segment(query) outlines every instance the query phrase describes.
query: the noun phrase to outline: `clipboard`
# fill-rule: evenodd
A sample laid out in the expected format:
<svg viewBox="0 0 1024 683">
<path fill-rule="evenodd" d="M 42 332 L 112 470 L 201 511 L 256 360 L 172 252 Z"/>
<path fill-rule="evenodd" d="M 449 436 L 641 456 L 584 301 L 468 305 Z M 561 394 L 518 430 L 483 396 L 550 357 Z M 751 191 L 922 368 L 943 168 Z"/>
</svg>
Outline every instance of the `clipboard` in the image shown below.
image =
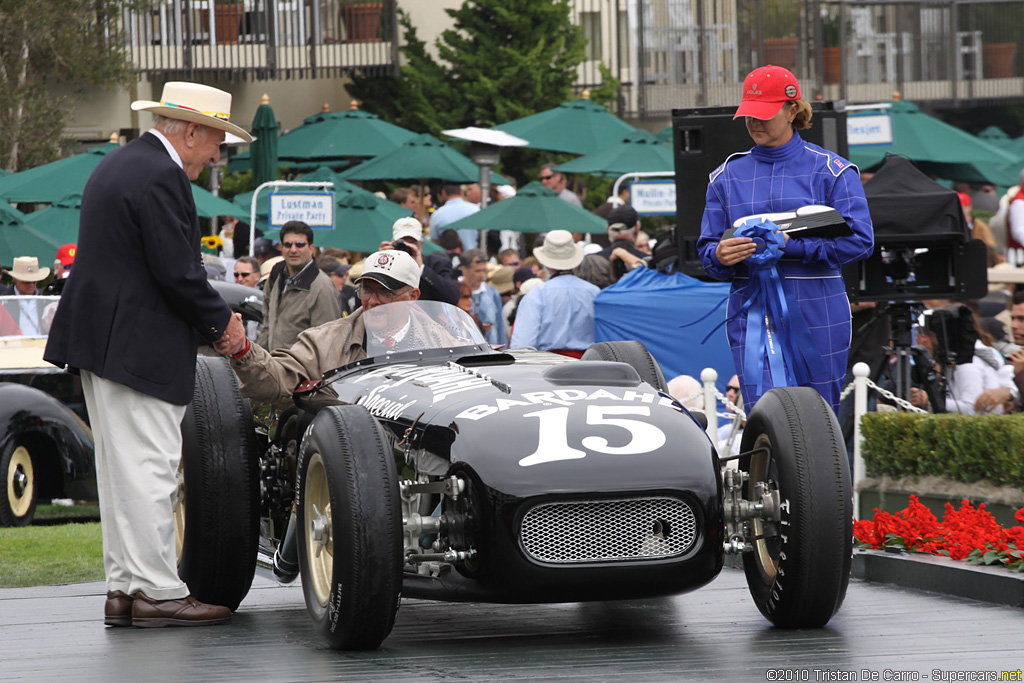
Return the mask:
<svg viewBox="0 0 1024 683">
<path fill-rule="evenodd" d="M 809 205 L 791 212 L 756 214 L 737 219 L 730 228 L 723 233 L 722 239 L 734 237 L 736 229 L 750 219 L 764 218 L 777 224 L 781 231 L 793 238 L 813 237 L 834 238 L 853 235 L 853 230 L 837 211 L 831 207 L 818 205 Z"/>
</svg>

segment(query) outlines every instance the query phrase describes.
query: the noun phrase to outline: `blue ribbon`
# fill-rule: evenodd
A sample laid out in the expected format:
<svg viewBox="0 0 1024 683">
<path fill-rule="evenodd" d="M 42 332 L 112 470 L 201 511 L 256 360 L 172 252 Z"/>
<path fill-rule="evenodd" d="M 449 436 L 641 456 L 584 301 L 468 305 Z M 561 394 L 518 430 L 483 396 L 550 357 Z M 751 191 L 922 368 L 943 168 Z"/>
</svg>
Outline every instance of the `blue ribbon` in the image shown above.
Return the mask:
<svg viewBox="0 0 1024 683">
<path fill-rule="evenodd" d="M 826 368 L 813 340 L 807 323 L 798 305 L 788 301 L 776 265 L 785 246 L 785 238 L 776 224 L 763 218 L 748 220 L 736 230 L 735 237 L 750 237 L 757 246 L 755 253 L 746 260 L 750 275 L 747 298 L 736 314 L 747 313 L 744 364 L 745 384 L 756 384 L 758 396 L 763 393 L 765 362 L 767 358 L 768 373 L 772 386 L 808 385 L 812 377 L 824 373 Z"/>
</svg>

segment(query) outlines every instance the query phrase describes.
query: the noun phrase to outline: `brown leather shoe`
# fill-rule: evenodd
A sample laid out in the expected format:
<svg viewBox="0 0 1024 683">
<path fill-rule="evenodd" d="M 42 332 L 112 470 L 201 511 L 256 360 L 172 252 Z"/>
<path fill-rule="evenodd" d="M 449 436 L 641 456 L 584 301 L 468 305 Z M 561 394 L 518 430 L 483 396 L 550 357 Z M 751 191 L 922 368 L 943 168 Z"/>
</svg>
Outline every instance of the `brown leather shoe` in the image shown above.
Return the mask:
<svg viewBox="0 0 1024 683">
<path fill-rule="evenodd" d="M 108 591 L 104 611 L 105 617 L 104 624 L 110 626 L 131 626 L 132 622 L 132 608 L 134 597 L 119 590 L 116 591 Z"/>
<path fill-rule="evenodd" d="M 229 608 L 200 602 L 189 596 L 182 599 L 170 600 L 153 600 L 140 591 L 135 597 L 132 607 L 132 625 L 138 627 L 191 626 L 200 626 L 221 624 L 229 622 L 232 614 Z"/>
</svg>

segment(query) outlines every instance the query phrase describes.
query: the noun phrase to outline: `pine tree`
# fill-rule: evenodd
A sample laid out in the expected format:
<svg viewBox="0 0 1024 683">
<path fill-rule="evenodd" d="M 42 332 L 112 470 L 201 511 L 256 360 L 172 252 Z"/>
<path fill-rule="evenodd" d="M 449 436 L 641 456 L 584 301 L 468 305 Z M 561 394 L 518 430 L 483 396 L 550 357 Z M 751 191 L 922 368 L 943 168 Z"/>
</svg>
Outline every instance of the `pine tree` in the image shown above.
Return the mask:
<svg viewBox="0 0 1024 683">
<path fill-rule="evenodd" d="M 430 56 L 406 14 L 399 12 L 404 39 L 402 50 L 405 60 L 397 77 L 356 76 L 349 91 L 363 101 L 363 108 L 399 125 L 436 134 L 443 129 L 473 125 L 487 127 L 545 110 L 571 99 L 577 66 L 583 61 L 585 42 L 581 29 L 570 22 L 570 0 L 466 0 L 459 9 L 447 11 L 454 21 L 454 28 L 444 31 L 437 41 L 439 61 Z"/>
</svg>

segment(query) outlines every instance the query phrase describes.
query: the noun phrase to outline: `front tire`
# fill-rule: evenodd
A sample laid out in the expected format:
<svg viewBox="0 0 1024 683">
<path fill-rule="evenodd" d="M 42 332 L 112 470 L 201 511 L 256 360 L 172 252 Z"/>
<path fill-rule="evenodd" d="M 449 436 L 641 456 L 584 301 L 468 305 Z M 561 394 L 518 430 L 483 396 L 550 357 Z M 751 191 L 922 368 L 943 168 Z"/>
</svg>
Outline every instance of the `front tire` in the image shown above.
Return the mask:
<svg viewBox="0 0 1024 683">
<path fill-rule="evenodd" d="M 304 598 L 315 626 L 333 648 L 348 650 L 375 650 L 392 630 L 399 603 L 403 558 L 402 524 L 397 472 L 394 457 L 376 420 L 361 406 L 347 405 L 326 407 L 317 415 L 301 445 L 299 458 L 297 512 L 299 561 Z"/>
<path fill-rule="evenodd" d="M 662 393 L 668 393 L 668 387 L 660 366 L 643 344 L 639 341 L 633 340 L 600 342 L 591 345 L 582 355 L 581 360 L 596 360 L 622 362 L 632 366 L 637 372 L 641 379 Z"/>
<path fill-rule="evenodd" d="M 37 478 L 33 459 L 28 448 L 18 443 L 15 437 L 8 441 L 0 455 L 0 487 L 0 526 L 22 527 L 30 524 L 34 516 L 38 500 Z"/>
<path fill-rule="evenodd" d="M 758 484 L 778 500 L 778 519 L 752 519 L 748 539 L 755 548 L 742 557 L 749 590 L 760 612 L 776 626 L 786 628 L 817 628 L 825 625 L 841 606 L 848 586 L 852 555 L 852 493 L 848 463 L 840 427 L 828 404 L 811 388 L 777 388 L 763 395 L 752 410 L 743 434 L 742 451 L 764 449 L 740 461 L 740 468 L 750 474 L 744 493 L 747 500 L 761 501 Z"/>
<path fill-rule="evenodd" d="M 194 394 L 182 423 L 183 447 L 179 476 L 179 493 L 174 515 L 179 558 L 179 574 L 195 598 L 205 603 L 228 606 L 233 612 L 248 592 L 254 577 L 259 536 L 259 477 L 258 448 L 248 401 L 240 396 L 237 379 L 227 360 L 222 358 L 198 356 Z"/>
</svg>

